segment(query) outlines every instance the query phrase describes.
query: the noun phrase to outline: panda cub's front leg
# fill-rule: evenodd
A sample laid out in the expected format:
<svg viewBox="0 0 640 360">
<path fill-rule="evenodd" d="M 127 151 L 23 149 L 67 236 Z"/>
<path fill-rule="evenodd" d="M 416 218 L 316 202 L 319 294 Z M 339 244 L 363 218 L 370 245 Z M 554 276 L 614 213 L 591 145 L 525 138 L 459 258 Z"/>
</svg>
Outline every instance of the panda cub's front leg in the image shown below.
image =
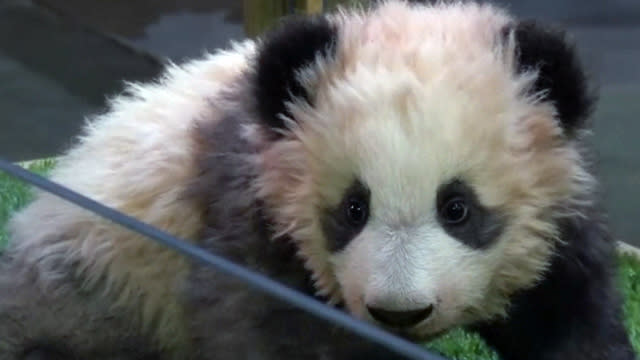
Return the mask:
<svg viewBox="0 0 640 360">
<path fill-rule="evenodd" d="M 298 359 L 355 360 L 399 360 L 404 358 L 379 345 L 374 344 L 352 333 L 349 329 L 339 328 L 304 311 L 252 288 L 241 281 L 207 268 L 198 267 L 192 274 L 190 293 L 191 312 L 189 318 L 191 322 L 191 331 L 194 336 L 194 348 L 198 350 L 194 360 L 206 360 L 210 359 L 223 360 L 249 359 L 256 360 Z M 297 279 L 281 279 L 294 286 Z M 204 283 L 212 285 L 207 287 L 200 286 Z"/>
</svg>

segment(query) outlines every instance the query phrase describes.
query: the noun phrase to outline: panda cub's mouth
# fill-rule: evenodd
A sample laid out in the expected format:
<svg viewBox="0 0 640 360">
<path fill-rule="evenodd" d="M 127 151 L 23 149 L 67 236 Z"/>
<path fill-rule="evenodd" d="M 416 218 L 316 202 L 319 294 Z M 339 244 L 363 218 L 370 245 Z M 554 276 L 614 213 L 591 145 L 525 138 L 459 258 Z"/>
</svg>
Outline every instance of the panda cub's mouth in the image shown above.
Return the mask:
<svg viewBox="0 0 640 360">
<path fill-rule="evenodd" d="M 402 337 L 418 341 L 434 338 L 444 331 L 440 330 L 432 331 L 430 324 L 433 325 L 435 315 L 435 307 L 432 305 L 417 309 L 405 310 L 388 310 L 381 308 L 377 308 L 369 305 L 364 307 L 366 308 L 366 318 L 370 321 L 390 332 Z"/>
<path fill-rule="evenodd" d="M 429 318 L 434 309 L 433 305 L 428 306 L 420 309 L 401 311 L 393 311 L 371 306 L 367 306 L 367 309 L 372 318 L 378 322 L 388 327 L 404 329 L 411 328 L 418 325 Z"/>
</svg>

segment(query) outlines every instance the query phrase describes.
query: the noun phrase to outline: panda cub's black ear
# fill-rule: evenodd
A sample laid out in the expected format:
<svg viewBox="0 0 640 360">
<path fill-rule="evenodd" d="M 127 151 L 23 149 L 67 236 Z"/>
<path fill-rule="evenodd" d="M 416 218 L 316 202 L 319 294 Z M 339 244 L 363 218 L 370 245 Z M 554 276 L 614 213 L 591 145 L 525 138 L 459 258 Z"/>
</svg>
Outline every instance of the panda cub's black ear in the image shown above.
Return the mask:
<svg viewBox="0 0 640 360">
<path fill-rule="evenodd" d="M 259 43 L 253 87 L 259 115 L 270 128 L 281 129 L 285 126 L 280 114 L 290 115 L 286 108 L 286 102 L 299 98 L 310 103 L 313 101 L 313 94 L 309 94 L 297 79 L 297 73 L 315 61 L 318 56 L 330 57 L 335 54 L 335 46 L 338 34 L 336 27 L 321 15 L 313 16 L 293 16 L 285 19 L 265 35 Z"/>
<path fill-rule="evenodd" d="M 509 26 L 505 30 L 505 35 L 513 33 L 516 43 L 517 71 L 522 72 L 537 69 L 539 74 L 532 90 L 537 93 L 542 91 L 546 93 L 544 100 L 552 102 L 556 109 L 561 126 L 566 134 L 570 137 L 578 130 L 584 126 L 592 110 L 595 99 L 595 95 L 589 87 L 583 68 L 580 62 L 574 46 L 568 42 L 565 33 L 559 29 L 543 26 L 533 21 L 523 21 Z"/>
</svg>

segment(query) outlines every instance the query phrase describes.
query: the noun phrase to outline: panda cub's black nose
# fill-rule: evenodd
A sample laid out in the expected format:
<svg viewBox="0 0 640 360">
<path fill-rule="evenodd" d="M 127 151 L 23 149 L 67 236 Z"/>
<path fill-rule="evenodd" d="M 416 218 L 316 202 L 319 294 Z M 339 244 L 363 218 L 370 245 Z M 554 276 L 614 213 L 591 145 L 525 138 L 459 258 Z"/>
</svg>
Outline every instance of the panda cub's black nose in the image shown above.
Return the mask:
<svg viewBox="0 0 640 360">
<path fill-rule="evenodd" d="M 396 327 L 409 327 L 415 325 L 428 318 L 431 314 L 434 306 L 430 305 L 429 306 L 421 309 L 401 311 L 394 311 L 368 306 L 367 308 L 372 317 L 379 322 L 386 325 Z"/>
</svg>

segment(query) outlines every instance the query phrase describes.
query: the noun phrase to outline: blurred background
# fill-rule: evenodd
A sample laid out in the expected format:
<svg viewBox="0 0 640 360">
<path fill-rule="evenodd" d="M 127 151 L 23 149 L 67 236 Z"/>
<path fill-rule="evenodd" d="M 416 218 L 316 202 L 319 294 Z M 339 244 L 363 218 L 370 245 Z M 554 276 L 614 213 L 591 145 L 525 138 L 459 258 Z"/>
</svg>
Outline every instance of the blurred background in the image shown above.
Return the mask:
<svg viewBox="0 0 640 360">
<path fill-rule="evenodd" d="M 0 156 L 16 161 L 55 156 L 65 149 L 77 134 L 85 116 L 104 110 L 105 99 L 120 90 L 124 81 L 143 81 L 155 77 L 167 60 L 177 62 L 229 44 L 229 40 L 237 40 L 258 34 L 280 16 L 292 12 L 315 12 L 334 7 L 338 0 L 29 0 L 0 0 Z M 495 0 L 519 16 L 536 18 L 565 26 L 573 37 L 592 77 L 601 91 L 595 118 L 595 142 L 598 171 L 603 183 L 604 198 L 614 232 L 623 241 L 640 247 L 640 193 L 635 191 L 640 188 L 640 121 L 636 114 L 640 113 L 640 0 Z"/>
</svg>

